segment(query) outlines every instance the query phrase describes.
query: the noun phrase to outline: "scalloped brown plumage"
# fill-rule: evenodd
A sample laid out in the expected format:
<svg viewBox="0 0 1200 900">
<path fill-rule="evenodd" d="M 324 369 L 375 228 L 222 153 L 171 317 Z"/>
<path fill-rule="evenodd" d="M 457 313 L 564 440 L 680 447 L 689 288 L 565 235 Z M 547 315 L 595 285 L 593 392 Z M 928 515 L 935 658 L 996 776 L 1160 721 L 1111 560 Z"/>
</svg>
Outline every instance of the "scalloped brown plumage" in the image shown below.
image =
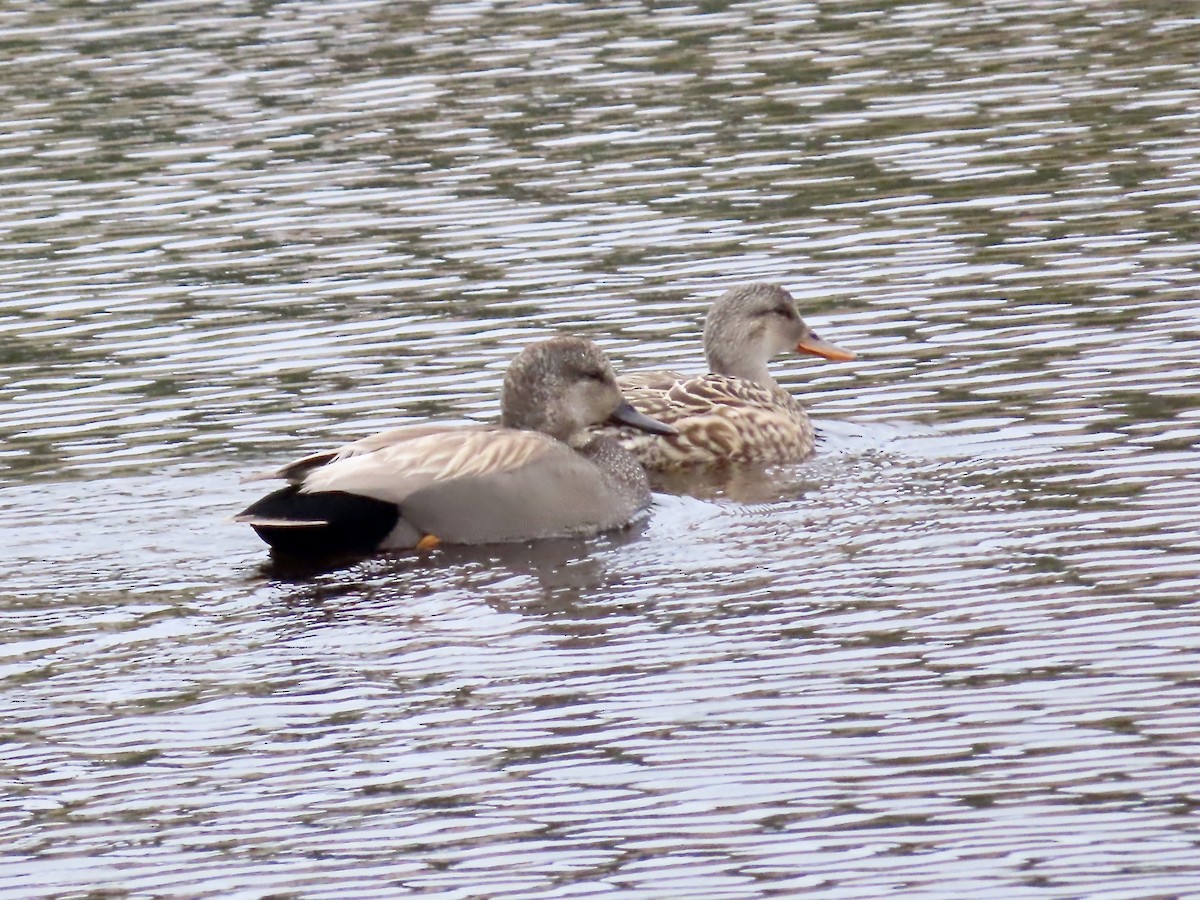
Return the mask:
<svg viewBox="0 0 1200 900">
<path fill-rule="evenodd" d="M 660 371 L 628 374 L 618 380 L 623 392 L 636 409 L 679 430 L 677 435 L 655 436 L 623 428 L 604 427 L 601 432 L 615 436 L 647 469 L 658 470 L 687 466 L 726 463 L 775 463 L 799 460 L 813 451 L 814 431 L 803 405 L 777 384 L 767 369 L 767 362 L 778 353 L 792 349 L 838 361 L 852 360 L 855 354 L 817 337 L 801 319 L 790 294 L 779 286 L 758 283 L 731 289 L 713 302 L 705 324 L 704 347 L 711 374 L 692 376 Z"/>
</svg>

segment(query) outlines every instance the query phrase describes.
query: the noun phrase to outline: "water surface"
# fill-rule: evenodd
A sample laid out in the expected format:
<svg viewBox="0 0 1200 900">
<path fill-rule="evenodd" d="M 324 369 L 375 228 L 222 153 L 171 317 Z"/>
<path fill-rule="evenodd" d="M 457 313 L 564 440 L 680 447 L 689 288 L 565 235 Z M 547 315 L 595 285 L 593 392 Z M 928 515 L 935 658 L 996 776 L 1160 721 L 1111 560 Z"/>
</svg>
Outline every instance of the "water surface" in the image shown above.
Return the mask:
<svg viewBox="0 0 1200 900">
<path fill-rule="evenodd" d="M 45 4 L 0 12 L 0 473 L 3 767 L 9 801 L 0 812 L 0 896 L 111 896 L 778 897 L 1177 897 L 1196 892 L 1199 531 L 1196 522 L 1200 141 L 1200 22 L 1172 4 L 1021 2 L 642 4 L 345 3 Z M 806 402 L 821 432 L 817 455 L 800 465 L 664 484 L 650 516 L 626 531 L 585 541 L 377 558 L 317 573 L 281 570 L 231 515 L 258 495 L 240 476 L 400 421 L 494 417 L 503 368 L 523 344 L 561 330 L 595 337 L 621 367 L 699 368 L 702 312 L 721 290 L 754 279 L 785 284 L 821 334 L 860 353 L 853 364 L 780 359 L 777 375 Z"/>
</svg>

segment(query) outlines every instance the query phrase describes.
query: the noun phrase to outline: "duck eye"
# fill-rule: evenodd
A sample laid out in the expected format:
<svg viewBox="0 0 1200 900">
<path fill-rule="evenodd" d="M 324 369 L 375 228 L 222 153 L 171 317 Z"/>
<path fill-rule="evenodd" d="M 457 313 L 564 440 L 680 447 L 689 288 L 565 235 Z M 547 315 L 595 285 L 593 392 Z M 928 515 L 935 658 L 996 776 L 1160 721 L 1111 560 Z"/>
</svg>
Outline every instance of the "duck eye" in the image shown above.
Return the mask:
<svg viewBox="0 0 1200 900">
<path fill-rule="evenodd" d="M 774 308 L 771 312 L 784 318 L 793 318 L 795 314 L 793 309 L 790 306 L 782 305 Z"/>
<path fill-rule="evenodd" d="M 608 381 L 606 374 L 602 371 L 597 369 L 593 369 L 582 372 L 582 377 L 586 379 L 602 383 Z"/>
</svg>

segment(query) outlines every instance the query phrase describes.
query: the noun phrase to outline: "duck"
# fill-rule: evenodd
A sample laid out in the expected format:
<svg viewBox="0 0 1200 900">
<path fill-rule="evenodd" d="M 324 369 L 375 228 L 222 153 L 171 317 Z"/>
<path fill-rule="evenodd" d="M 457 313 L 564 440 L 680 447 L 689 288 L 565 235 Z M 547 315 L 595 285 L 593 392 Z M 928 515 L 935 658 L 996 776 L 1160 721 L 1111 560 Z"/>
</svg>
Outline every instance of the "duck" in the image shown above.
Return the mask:
<svg viewBox="0 0 1200 900">
<path fill-rule="evenodd" d="M 599 430 L 617 439 L 647 470 L 658 471 L 690 466 L 736 463 L 771 464 L 793 462 L 808 456 L 814 448 L 814 429 L 802 404 L 778 384 L 767 368 L 770 360 L 784 351 L 793 350 L 835 361 L 855 360 L 855 353 L 820 338 L 801 318 L 792 295 L 779 284 L 753 283 L 730 288 L 711 304 L 704 326 L 703 343 L 709 374 L 689 376 L 663 371 L 628 374 L 618 382 L 630 403 L 642 413 L 676 428 L 676 435 L 643 433 L 607 425 Z"/>
<path fill-rule="evenodd" d="M 264 496 L 233 518 L 249 526 L 278 554 L 294 559 L 369 554 L 379 551 L 431 550 L 441 544 L 491 544 L 559 537 L 582 537 L 628 525 L 652 500 L 646 474 L 633 456 L 610 437 L 589 433 L 586 427 L 607 421 L 661 435 L 675 434 L 675 428 L 641 413 L 624 399 L 607 356 L 593 341 L 573 336 L 558 336 L 529 345 L 511 361 L 502 384 L 500 424 L 423 423 L 393 428 L 329 451 L 314 453 L 258 477 L 282 478 L 286 485 Z"/>
</svg>

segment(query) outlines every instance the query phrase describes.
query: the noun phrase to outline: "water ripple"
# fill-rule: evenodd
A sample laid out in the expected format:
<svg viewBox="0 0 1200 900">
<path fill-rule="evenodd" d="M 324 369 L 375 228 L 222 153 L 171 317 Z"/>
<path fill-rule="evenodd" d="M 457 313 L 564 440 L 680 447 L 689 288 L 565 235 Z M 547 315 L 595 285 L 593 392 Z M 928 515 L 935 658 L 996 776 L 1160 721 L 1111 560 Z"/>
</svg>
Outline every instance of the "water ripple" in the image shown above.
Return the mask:
<svg viewBox="0 0 1200 900">
<path fill-rule="evenodd" d="M 442 3 L 427 8 L 354 0 L 335 4 L 235 4 L 217 12 L 178 2 L 104 9 L 52 4 L 0 11 L 0 169 L 8 186 L 0 222 L 0 523 L 5 527 L 0 706 L 9 725 L 0 765 L 10 786 L 0 897 L 82 893 L 356 896 L 805 896 L 1182 896 L 1195 888 L 1194 617 L 1200 538 L 1195 524 L 1197 315 L 1194 18 L 1117 2 L 932 3 L 891 8 L 763 0 L 729 7 Z M 595 337 L 621 366 L 701 370 L 700 323 L 712 297 L 750 279 L 785 283 L 819 332 L 860 354 L 850 365 L 780 359 L 779 379 L 806 402 L 819 429 L 819 454 L 799 465 L 660 481 L 651 515 L 623 533 L 587 540 L 378 558 L 315 573 L 271 565 L 254 537 L 227 517 L 249 500 L 242 473 L 406 420 L 493 418 L 504 365 L 527 341 L 562 330 Z"/>
</svg>

